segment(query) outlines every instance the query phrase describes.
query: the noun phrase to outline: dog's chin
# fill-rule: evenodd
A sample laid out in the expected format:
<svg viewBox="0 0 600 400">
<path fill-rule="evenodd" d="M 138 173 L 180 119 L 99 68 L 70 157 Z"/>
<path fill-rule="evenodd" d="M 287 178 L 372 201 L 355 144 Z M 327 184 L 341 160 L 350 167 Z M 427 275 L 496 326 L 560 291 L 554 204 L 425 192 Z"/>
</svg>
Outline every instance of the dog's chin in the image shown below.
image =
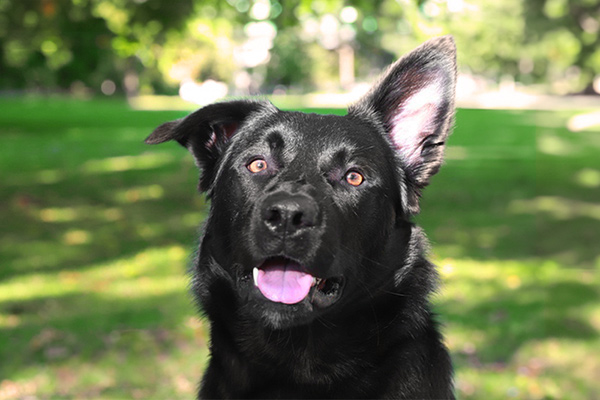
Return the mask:
<svg viewBox="0 0 600 400">
<path fill-rule="evenodd" d="M 285 257 L 274 257 L 265 260 L 249 271 L 245 271 L 238 279 L 238 289 L 245 305 L 243 307 L 244 311 L 252 316 L 261 320 L 265 326 L 274 329 L 282 329 L 307 324 L 325 313 L 337 303 L 343 295 L 346 279 L 342 276 L 320 277 L 311 275 L 300 263 Z"/>
</svg>

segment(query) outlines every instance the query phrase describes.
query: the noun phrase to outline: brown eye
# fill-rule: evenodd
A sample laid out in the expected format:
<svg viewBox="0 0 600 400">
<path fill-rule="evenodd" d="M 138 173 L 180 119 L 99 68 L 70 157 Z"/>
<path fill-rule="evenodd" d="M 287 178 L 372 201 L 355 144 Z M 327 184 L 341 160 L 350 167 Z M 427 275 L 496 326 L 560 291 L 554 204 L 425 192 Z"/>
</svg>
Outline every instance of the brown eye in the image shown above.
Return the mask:
<svg viewBox="0 0 600 400">
<path fill-rule="evenodd" d="M 253 173 L 257 173 L 263 171 L 267 169 L 267 162 L 263 159 L 257 159 L 248 164 L 247 166 L 248 170 Z"/>
<path fill-rule="evenodd" d="M 345 178 L 348 183 L 353 186 L 358 186 L 362 184 L 364 180 L 364 179 L 363 175 L 355 171 L 350 171 L 346 174 Z"/>
</svg>

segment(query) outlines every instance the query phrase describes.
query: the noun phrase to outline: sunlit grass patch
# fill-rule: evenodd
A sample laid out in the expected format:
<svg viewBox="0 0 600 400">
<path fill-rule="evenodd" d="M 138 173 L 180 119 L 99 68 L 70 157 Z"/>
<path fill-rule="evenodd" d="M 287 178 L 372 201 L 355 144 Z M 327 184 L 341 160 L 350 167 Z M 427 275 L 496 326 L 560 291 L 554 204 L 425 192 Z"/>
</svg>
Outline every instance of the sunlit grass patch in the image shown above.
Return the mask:
<svg viewBox="0 0 600 400">
<path fill-rule="evenodd" d="M 437 299 L 438 311 L 446 324 L 446 340 L 457 368 L 457 389 L 461 398 L 487 399 L 502 399 L 507 398 L 530 399 L 555 398 L 587 399 L 590 393 L 600 392 L 600 383 L 597 378 L 600 367 L 600 269 L 584 271 L 578 270 L 566 270 L 554 262 L 511 260 L 495 260 L 483 261 L 464 259 L 438 259 L 443 277 L 444 285 Z"/>
<path fill-rule="evenodd" d="M 163 187 L 157 184 L 152 184 L 154 185 L 132 187 L 124 190 L 121 190 L 115 193 L 115 200 L 120 203 L 134 203 L 139 201 L 161 199 L 164 195 L 164 191 Z"/>
<path fill-rule="evenodd" d="M 114 157 L 98 160 L 89 160 L 82 165 L 82 169 L 84 173 L 105 173 L 144 169 L 153 169 L 173 162 L 174 158 L 172 154 L 156 152 L 156 153 L 143 154 L 138 156 L 126 156 Z"/>
<path fill-rule="evenodd" d="M 187 294 L 187 278 L 184 273 L 189 254 L 180 245 L 143 251 L 134 256 L 89 266 L 84 269 L 23 275 L 0 282 L 0 338 L 3 344 L 0 348 L 0 358 L 12 360 L 10 364 L 2 363 L 3 388 L 0 385 L 0 398 L 12 398 L 8 393 L 33 394 L 40 396 L 62 395 L 155 398 L 177 395 L 192 395 L 206 357 L 206 330 L 203 323 L 196 318 L 194 308 Z M 177 366 L 188 366 L 178 370 Z"/>
<path fill-rule="evenodd" d="M 29 274 L 0 281 L 0 301 L 14 304 L 18 302 L 38 299 L 66 297 L 72 295 L 78 295 L 85 296 L 96 293 L 101 296 L 114 299 L 119 297 L 130 298 L 142 298 L 147 296 L 162 295 L 172 293 L 186 292 L 186 276 L 182 273 L 186 268 L 187 258 L 186 251 L 181 247 L 171 247 L 163 249 L 153 249 L 142 252 L 131 258 L 123 259 L 91 266 L 86 266 L 80 270 L 68 270 Z M 76 309 L 82 308 L 76 303 L 65 303 L 65 307 Z"/>
</svg>

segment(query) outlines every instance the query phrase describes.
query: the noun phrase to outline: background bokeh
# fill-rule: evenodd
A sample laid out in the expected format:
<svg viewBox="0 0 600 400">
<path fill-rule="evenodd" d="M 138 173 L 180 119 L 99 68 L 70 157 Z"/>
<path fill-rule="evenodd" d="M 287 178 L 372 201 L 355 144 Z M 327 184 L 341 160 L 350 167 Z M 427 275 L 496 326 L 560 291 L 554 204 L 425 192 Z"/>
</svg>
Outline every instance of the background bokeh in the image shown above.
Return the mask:
<svg viewBox="0 0 600 400">
<path fill-rule="evenodd" d="M 434 300 L 456 368 L 457 396 L 462 399 L 600 399 L 600 104 L 600 0 L 354 0 L 287 1 L 267 0 L 0 0 L 0 400 L 62 398 L 192 398 L 207 359 L 207 323 L 200 319 L 187 292 L 187 271 L 208 205 L 196 191 L 198 173 L 191 157 L 174 143 L 149 148 L 142 141 L 159 123 L 180 117 L 203 104 L 230 97 L 260 95 L 284 109 L 343 114 L 345 106 L 360 96 L 387 65 L 429 37 L 452 33 L 457 41 L 459 66 L 458 106 L 455 131 L 450 140 L 445 164 L 424 194 L 419 222 L 428 232 L 443 284 Z"/>
<path fill-rule="evenodd" d="M 181 85 L 189 81 L 203 82 L 209 79 L 227 83 L 233 94 L 264 93 L 303 93 L 314 90 L 351 89 L 357 77 L 362 80 L 373 75 L 400 55 L 431 36 L 452 33 L 457 40 L 461 70 L 495 82 L 511 80 L 527 85 L 538 85 L 555 93 L 594 92 L 594 81 L 600 69 L 600 25 L 597 0 L 468 1 L 464 0 L 327 0 L 282 2 L 275 0 L 176 0 L 167 5 L 161 0 L 3 0 L 0 4 L 0 45 L 2 50 L 0 88 L 13 91 L 62 91 L 74 93 L 176 94 Z"/>
</svg>

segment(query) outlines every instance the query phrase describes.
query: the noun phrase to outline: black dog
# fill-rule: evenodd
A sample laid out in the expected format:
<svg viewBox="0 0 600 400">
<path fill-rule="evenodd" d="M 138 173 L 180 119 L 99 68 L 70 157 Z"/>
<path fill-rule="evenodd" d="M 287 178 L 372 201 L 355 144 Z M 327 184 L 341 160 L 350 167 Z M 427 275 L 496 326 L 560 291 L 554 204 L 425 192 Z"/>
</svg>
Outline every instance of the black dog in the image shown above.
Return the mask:
<svg viewBox="0 0 600 400">
<path fill-rule="evenodd" d="M 427 42 L 392 65 L 377 84 L 344 116 L 320 115 L 281 111 L 266 101 L 233 101 L 209 105 L 182 119 L 161 125 L 145 140 L 152 145 L 173 139 L 189 149 L 202 171 L 199 187 L 211 200 L 211 208 L 193 271 L 193 290 L 211 324 L 211 358 L 198 395 L 205 398 L 453 398 L 451 363 L 430 309 L 428 297 L 435 288 L 437 277 L 434 266 L 426 260 L 426 239 L 420 229 L 411 222 L 411 216 L 419 211 L 419 194 L 442 163 L 444 144 L 453 124 L 456 71 L 454 39 L 448 36 Z"/>
</svg>

